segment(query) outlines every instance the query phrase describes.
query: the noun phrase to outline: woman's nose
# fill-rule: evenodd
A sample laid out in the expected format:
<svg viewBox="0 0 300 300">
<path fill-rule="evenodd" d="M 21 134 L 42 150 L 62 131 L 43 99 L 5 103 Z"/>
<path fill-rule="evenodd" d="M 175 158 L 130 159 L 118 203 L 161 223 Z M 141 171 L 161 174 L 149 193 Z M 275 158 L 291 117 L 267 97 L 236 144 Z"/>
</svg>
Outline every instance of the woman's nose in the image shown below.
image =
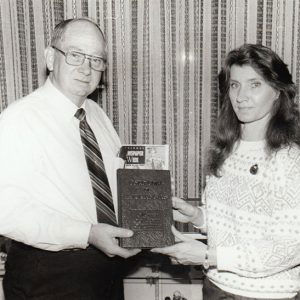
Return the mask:
<svg viewBox="0 0 300 300">
<path fill-rule="evenodd" d="M 244 87 L 241 87 L 238 92 L 237 94 L 236 101 L 238 102 L 242 102 L 248 100 L 248 89 Z"/>
</svg>

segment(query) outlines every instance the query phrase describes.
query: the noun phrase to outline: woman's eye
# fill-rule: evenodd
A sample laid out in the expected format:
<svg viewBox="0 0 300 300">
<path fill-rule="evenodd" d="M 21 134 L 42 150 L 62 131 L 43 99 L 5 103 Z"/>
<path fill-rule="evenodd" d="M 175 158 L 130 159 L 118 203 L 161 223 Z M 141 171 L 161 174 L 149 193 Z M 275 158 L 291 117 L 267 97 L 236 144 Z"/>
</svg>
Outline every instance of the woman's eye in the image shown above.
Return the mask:
<svg viewBox="0 0 300 300">
<path fill-rule="evenodd" d="M 261 83 L 259 82 L 253 82 L 251 85 L 251 87 L 256 88 L 261 86 Z"/>
<path fill-rule="evenodd" d="M 238 87 L 238 84 L 233 82 L 231 83 L 230 84 L 230 88 L 234 89 Z"/>
</svg>

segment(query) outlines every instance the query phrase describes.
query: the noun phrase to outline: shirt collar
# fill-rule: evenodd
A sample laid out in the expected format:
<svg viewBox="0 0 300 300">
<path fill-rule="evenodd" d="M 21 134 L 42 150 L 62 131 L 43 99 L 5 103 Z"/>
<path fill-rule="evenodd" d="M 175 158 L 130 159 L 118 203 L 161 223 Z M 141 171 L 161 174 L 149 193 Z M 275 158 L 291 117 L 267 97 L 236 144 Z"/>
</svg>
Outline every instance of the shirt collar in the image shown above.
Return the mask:
<svg viewBox="0 0 300 300">
<path fill-rule="evenodd" d="M 46 100 L 51 108 L 52 106 L 56 113 L 62 115 L 64 119 L 65 118 L 72 119 L 79 108 L 68 98 L 53 85 L 49 77 L 48 77 L 42 89 L 42 90 L 45 95 Z M 80 107 L 86 110 L 86 99 Z"/>
</svg>

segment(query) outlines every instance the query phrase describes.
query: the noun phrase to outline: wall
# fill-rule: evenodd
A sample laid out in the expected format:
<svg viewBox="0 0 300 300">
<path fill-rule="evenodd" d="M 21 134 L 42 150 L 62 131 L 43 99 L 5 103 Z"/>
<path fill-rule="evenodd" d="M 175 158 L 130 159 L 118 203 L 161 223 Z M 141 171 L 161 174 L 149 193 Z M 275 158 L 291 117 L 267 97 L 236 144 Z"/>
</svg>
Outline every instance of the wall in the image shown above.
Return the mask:
<svg viewBox="0 0 300 300">
<path fill-rule="evenodd" d="M 109 48 L 109 67 L 105 75 L 107 84 L 102 93 L 98 90 L 94 96 L 107 112 L 124 143 L 168 143 L 171 147 L 171 169 L 175 182 L 177 195 L 183 197 L 199 197 L 201 193 L 202 169 L 205 159 L 205 150 L 214 134 L 215 121 L 218 111 L 217 88 L 217 74 L 227 51 L 245 42 L 265 44 L 276 51 L 288 64 L 298 87 L 299 83 L 300 49 L 299 0 L 126 0 L 0 0 L 0 111 L 20 97 L 29 93 L 45 81 L 45 66 L 43 60 L 43 49 L 49 42 L 53 26 L 63 19 L 75 16 L 88 16 L 98 22 L 106 34 Z"/>
</svg>

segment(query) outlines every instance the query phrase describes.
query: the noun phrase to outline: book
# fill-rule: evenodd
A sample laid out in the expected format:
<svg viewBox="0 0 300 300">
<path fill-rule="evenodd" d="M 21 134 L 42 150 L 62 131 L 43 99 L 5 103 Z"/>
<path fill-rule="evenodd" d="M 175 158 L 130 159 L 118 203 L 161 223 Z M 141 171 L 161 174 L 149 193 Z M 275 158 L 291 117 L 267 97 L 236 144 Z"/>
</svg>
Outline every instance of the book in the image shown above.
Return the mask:
<svg viewBox="0 0 300 300">
<path fill-rule="evenodd" d="M 130 229 L 135 233 L 131 238 L 120 238 L 120 246 L 127 248 L 134 248 L 147 249 L 157 247 L 164 247 L 174 244 L 174 237 L 171 231 L 171 226 L 173 222 L 170 171 L 166 170 L 129 169 L 128 169 L 117 169 L 118 195 L 118 208 L 119 224 L 121 227 Z"/>
<path fill-rule="evenodd" d="M 134 145 L 132 144 L 122 145 L 118 156 L 125 160 L 125 169 L 148 169 L 165 170 L 169 170 L 169 145 L 140 144 Z"/>
</svg>

